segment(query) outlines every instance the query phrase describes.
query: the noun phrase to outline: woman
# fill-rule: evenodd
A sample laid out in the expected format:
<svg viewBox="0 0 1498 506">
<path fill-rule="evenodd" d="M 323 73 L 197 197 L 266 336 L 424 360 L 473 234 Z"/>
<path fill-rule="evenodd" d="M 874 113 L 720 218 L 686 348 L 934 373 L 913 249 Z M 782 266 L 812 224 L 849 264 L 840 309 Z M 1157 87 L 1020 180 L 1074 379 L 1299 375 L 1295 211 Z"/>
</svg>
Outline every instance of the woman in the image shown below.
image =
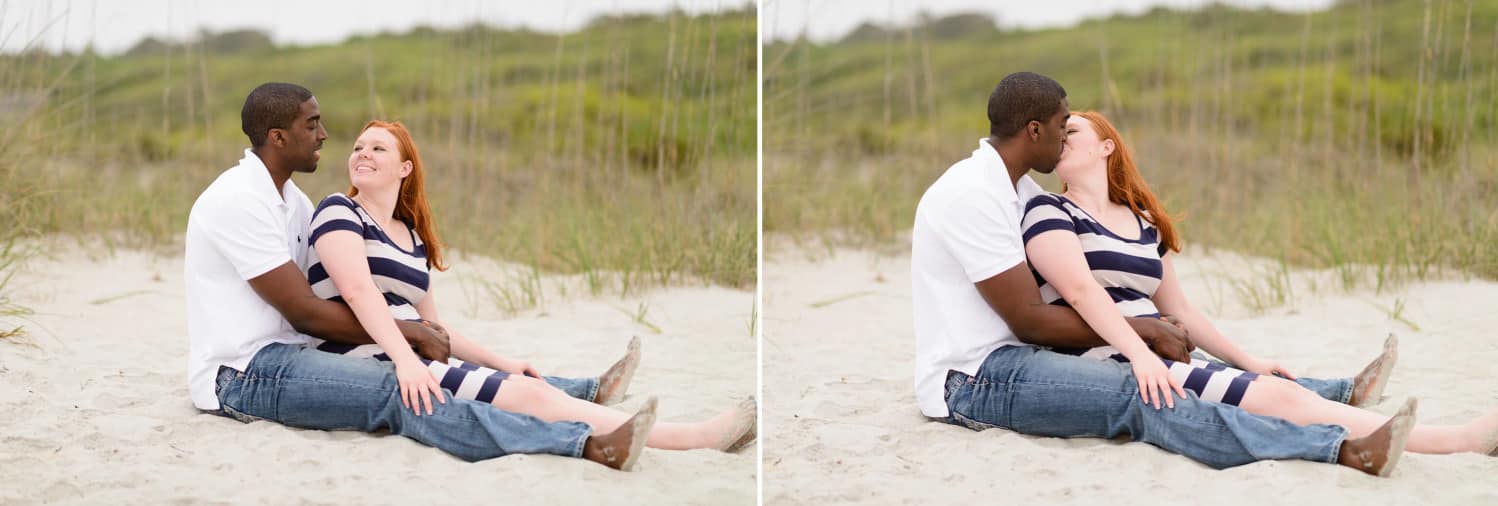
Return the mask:
<svg viewBox="0 0 1498 506">
<path fill-rule="evenodd" d="M 399 122 L 370 121 L 362 130 L 347 161 L 351 187 L 347 195 L 334 193 L 321 202 L 312 218 L 308 278 L 318 296 L 347 303 L 376 344 L 355 347 L 324 343 L 318 347 L 329 352 L 355 354 L 394 363 L 403 405 L 421 415 L 423 403 L 429 415 L 432 402 L 445 402 L 443 388 L 457 396 L 487 402 L 503 410 L 533 415 L 548 422 L 566 420 L 586 422 L 597 432 L 610 432 L 627 421 L 630 414 L 589 402 L 589 398 L 606 404 L 621 399 L 638 359 L 638 340 L 630 342 L 629 353 L 599 379 L 542 378 L 527 362 L 500 356 L 475 344 L 456 328 L 443 325 L 429 279 L 429 269 L 445 270 L 442 245 L 437 236 L 424 191 L 424 168 L 414 143 L 405 127 Z M 665 449 L 714 448 L 731 452 L 754 440 L 755 404 L 752 397 L 709 421 L 696 423 L 655 423 L 645 445 Z M 445 364 L 419 358 L 397 331 L 396 319 L 428 322 L 447 329 L 454 358 Z"/>
<path fill-rule="evenodd" d="M 1098 112 L 1075 113 L 1068 119 L 1063 156 L 1054 171 L 1064 184 L 1065 193 L 1038 195 L 1027 204 L 1022 226 L 1027 255 L 1046 303 L 1071 305 L 1110 346 L 1070 352 L 1083 356 L 1129 363 L 1138 382 L 1141 398 L 1156 407 L 1175 405 L 1171 393 L 1185 397 L 1185 389 L 1204 399 L 1236 405 L 1252 413 L 1279 417 L 1301 425 L 1328 424 L 1346 427 L 1350 438 L 1366 437 L 1391 418 L 1331 400 L 1287 379 L 1295 377 L 1275 362 L 1247 353 L 1223 335 L 1187 301 L 1173 268 L 1173 252 L 1180 251 L 1180 240 L 1169 217 L 1139 175 L 1127 148 L 1115 128 Z M 1477 452 L 1491 454 L 1498 450 L 1498 409 L 1466 424 L 1445 426 L 1417 425 L 1407 433 L 1406 450 L 1420 453 Z M 1163 313 L 1178 317 L 1192 339 L 1200 348 L 1237 366 L 1197 359 L 1188 364 L 1159 359 L 1124 320 L 1124 316 L 1157 316 Z M 1392 361 L 1393 338 L 1386 343 L 1386 354 L 1359 377 L 1362 398 L 1353 397 L 1354 406 L 1377 399 Z M 1415 403 L 1411 399 L 1401 412 L 1413 412 Z"/>
</svg>

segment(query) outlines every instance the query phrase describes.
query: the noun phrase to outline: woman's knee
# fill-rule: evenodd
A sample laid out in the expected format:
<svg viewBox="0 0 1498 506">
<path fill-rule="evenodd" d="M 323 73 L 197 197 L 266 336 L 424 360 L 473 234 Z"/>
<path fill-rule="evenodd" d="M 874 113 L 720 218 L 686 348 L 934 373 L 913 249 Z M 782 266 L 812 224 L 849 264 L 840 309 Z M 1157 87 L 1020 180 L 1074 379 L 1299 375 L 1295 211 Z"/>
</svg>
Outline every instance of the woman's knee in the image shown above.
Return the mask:
<svg viewBox="0 0 1498 506">
<path fill-rule="evenodd" d="M 1305 405 L 1318 395 L 1293 382 L 1281 378 L 1268 376 L 1258 376 L 1249 388 L 1259 390 L 1261 398 L 1266 402 L 1285 408 L 1293 408 Z"/>
<path fill-rule="evenodd" d="M 495 398 L 495 404 L 505 403 L 515 405 L 537 404 L 553 398 L 558 391 L 543 381 L 531 377 L 516 375 L 511 375 L 503 381 Z"/>
</svg>

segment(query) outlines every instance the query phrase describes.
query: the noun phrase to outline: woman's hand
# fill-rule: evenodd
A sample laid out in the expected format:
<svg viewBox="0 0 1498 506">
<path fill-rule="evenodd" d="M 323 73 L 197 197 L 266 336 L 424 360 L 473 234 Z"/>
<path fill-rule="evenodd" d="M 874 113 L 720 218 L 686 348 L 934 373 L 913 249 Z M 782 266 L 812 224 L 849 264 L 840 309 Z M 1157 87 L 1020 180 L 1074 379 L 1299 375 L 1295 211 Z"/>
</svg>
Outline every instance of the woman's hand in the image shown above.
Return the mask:
<svg viewBox="0 0 1498 506">
<path fill-rule="evenodd" d="M 1173 391 L 1184 399 L 1186 397 L 1183 389 L 1179 382 L 1169 375 L 1169 370 L 1161 360 L 1152 354 L 1136 359 L 1130 356 L 1130 363 L 1138 383 L 1141 399 L 1159 409 L 1162 399 L 1166 406 L 1173 409 L 1174 405 L 1174 397 L 1169 393 Z"/>
<path fill-rule="evenodd" d="M 433 414 L 432 396 L 435 396 L 438 402 L 445 404 L 445 399 L 438 381 L 422 361 L 414 357 L 396 362 L 396 372 L 403 405 L 420 416 L 423 402 L 428 415 Z"/>
<path fill-rule="evenodd" d="M 1294 380 L 1298 378 L 1292 374 L 1277 362 L 1256 357 L 1251 357 L 1236 364 L 1240 369 L 1262 375 L 1271 376 L 1277 374 L 1289 380 Z"/>
<path fill-rule="evenodd" d="M 541 378 L 541 376 L 527 361 L 516 359 L 504 359 L 496 368 L 513 374 L 519 374 L 536 378 Z"/>
</svg>

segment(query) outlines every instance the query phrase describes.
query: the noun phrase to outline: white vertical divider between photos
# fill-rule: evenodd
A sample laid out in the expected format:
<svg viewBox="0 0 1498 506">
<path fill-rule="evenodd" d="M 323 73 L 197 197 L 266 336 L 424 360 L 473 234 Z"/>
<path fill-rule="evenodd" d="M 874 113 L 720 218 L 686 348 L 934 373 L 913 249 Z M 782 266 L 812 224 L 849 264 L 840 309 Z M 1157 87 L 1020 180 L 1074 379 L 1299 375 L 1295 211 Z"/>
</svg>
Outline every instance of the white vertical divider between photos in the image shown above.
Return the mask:
<svg viewBox="0 0 1498 506">
<path fill-rule="evenodd" d="M 763 128 L 764 40 L 764 7 L 770 0 L 756 0 L 756 136 L 756 187 L 756 252 L 755 308 L 756 376 L 756 408 L 758 412 L 756 418 L 758 440 L 755 445 L 756 459 L 757 503 L 762 506 L 764 502 L 764 444 L 766 440 L 764 428 L 764 366 L 763 362 L 764 302 L 763 268 L 764 260 L 764 132 Z"/>
</svg>

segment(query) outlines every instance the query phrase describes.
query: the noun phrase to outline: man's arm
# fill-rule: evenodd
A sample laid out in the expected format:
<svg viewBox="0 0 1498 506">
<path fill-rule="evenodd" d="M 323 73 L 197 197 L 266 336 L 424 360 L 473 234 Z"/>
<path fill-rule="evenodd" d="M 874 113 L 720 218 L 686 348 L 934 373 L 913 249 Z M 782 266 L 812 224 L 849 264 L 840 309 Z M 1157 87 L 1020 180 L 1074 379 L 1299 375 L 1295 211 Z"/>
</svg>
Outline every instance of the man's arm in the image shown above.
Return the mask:
<svg viewBox="0 0 1498 506">
<path fill-rule="evenodd" d="M 297 331 L 330 341 L 348 344 L 374 344 L 373 340 L 359 323 L 353 312 L 344 304 L 323 299 L 315 295 L 299 269 L 292 262 L 288 262 L 248 281 L 256 293 L 279 312 Z M 446 363 L 450 353 L 447 333 L 439 328 L 414 322 L 398 321 L 397 325 L 406 339 L 417 348 L 418 354 L 426 358 Z"/>
<path fill-rule="evenodd" d="M 1021 263 L 989 278 L 975 283 L 976 288 L 988 304 L 1006 323 L 1019 339 L 1029 344 L 1057 347 L 1082 348 L 1108 345 L 1072 308 L 1043 303 L 1027 262 Z M 1128 322 L 1152 350 L 1164 358 L 1177 361 L 1189 361 L 1189 352 L 1193 348 L 1183 330 L 1165 321 L 1151 318 L 1126 318 Z"/>
</svg>

